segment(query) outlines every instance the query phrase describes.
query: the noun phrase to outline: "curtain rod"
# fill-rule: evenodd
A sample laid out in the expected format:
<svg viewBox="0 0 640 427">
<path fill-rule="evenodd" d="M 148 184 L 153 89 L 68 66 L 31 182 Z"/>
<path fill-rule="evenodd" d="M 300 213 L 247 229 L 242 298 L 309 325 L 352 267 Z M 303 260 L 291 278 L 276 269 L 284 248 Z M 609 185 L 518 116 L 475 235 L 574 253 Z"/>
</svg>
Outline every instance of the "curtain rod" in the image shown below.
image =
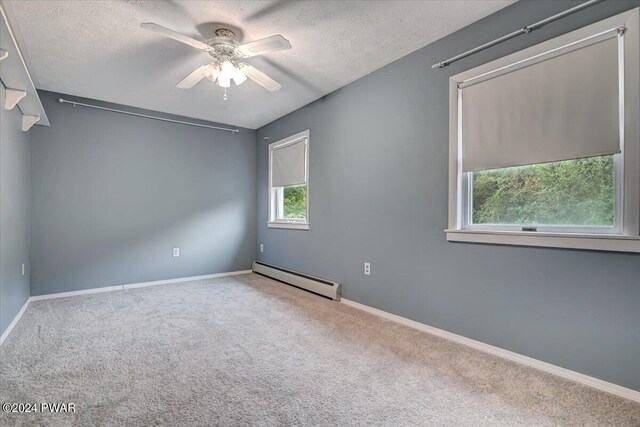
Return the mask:
<svg viewBox="0 0 640 427">
<path fill-rule="evenodd" d="M 186 125 L 207 128 L 235 133 L 239 133 L 239 129 L 234 129 L 202 124 L 171 119 L 155 116 L 148 115 L 104 107 L 78 102 L 66 100 L 62 98 L 58 98 L 58 102 L 72 104 L 74 107 L 79 106 L 97 109 L 107 111 L 139 117 L 162 121 Z"/>
<path fill-rule="evenodd" d="M 605 0 L 591 0 L 586 2 L 552 16 L 527 26 L 489 42 L 444 61 L 432 65 L 431 68 L 444 68 L 452 63 L 467 57 L 483 50 L 485 50 L 498 44 L 524 34 L 527 34 L 548 24 Z"/>
</svg>

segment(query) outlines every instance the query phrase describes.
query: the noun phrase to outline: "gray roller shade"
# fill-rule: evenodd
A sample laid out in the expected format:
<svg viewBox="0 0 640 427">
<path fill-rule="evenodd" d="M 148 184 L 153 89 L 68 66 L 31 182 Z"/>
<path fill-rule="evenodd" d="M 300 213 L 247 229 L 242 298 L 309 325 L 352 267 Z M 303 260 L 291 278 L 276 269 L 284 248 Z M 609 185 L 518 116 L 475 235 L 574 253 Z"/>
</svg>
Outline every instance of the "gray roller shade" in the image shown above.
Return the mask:
<svg viewBox="0 0 640 427">
<path fill-rule="evenodd" d="M 281 148 L 277 148 L 272 151 L 272 187 L 280 187 L 306 183 L 306 139 L 304 139 Z"/>
<path fill-rule="evenodd" d="M 617 36 L 566 53 L 462 88 L 462 117 L 463 171 L 475 171 L 557 161 L 619 153 L 619 99 L 618 76 L 618 45 Z"/>
</svg>

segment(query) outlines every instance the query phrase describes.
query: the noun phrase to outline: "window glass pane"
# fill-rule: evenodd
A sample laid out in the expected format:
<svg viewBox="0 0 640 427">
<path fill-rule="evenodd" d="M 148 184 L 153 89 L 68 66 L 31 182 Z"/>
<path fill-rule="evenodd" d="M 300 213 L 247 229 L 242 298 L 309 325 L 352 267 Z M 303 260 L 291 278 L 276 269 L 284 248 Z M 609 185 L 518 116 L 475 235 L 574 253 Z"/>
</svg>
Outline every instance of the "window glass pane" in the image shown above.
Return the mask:
<svg viewBox="0 0 640 427">
<path fill-rule="evenodd" d="M 306 183 L 302 185 L 299 185 L 283 187 L 283 200 L 282 219 L 295 220 L 306 220 L 307 202 L 307 188 Z"/>
<path fill-rule="evenodd" d="M 613 226 L 615 197 L 614 170 L 613 156 L 604 156 L 574 160 L 482 171 L 472 173 L 472 224 L 537 225 Z"/>
</svg>

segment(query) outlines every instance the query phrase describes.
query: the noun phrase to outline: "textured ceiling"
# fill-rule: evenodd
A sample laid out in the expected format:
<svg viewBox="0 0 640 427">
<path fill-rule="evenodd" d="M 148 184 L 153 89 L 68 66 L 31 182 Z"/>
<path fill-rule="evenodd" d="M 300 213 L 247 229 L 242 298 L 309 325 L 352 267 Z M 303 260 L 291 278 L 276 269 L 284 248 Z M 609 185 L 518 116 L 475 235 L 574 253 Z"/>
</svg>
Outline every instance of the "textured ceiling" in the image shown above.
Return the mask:
<svg viewBox="0 0 640 427">
<path fill-rule="evenodd" d="M 513 0 L 485 1 L 146 1 L 121 0 L 101 1 L 8 1 L 10 17 L 38 88 L 250 128 L 258 128 L 395 60 L 510 4 Z M 153 22 L 200 40 L 207 40 L 220 23 L 235 30 L 241 41 L 250 41 L 280 33 L 292 43 L 292 49 L 246 60 L 284 85 L 279 92 L 271 93 L 251 81 L 230 89 L 228 102 L 222 99 L 222 89 L 205 79 L 190 90 L 177 89 L 175 85 L 197 67 L 208 62 L 210 56 L 198 50 L 139 28 L 142 22 Z"/>
</svg>

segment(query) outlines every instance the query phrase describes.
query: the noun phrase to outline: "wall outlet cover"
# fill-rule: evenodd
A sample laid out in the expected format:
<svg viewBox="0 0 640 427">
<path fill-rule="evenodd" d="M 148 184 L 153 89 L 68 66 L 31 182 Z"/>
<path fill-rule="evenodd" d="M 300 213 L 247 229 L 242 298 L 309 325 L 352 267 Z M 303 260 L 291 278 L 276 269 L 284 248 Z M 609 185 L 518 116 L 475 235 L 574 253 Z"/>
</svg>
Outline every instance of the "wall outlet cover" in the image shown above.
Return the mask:
<svg viewBox="0 0 640 427">
<path fill-rule="evenodd" d="M 180 248 L 173 248 L 173 257 L 179 257 L 180 255 Z"/>
<path fill-rule="evenodd" d="M 371 273 L 371 266 L 369 262 L 365 262 L 364 265 L 364 274 L 366 275 L 370 275 Z"/>
</svg>

